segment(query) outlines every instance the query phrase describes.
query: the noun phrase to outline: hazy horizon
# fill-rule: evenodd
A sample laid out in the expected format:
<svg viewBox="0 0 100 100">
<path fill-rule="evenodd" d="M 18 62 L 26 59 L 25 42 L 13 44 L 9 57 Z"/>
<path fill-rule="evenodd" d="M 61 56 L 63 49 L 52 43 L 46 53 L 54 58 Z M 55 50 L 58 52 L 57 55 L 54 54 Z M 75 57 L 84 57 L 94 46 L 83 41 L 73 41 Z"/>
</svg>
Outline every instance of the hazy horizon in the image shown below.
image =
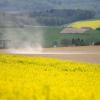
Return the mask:
<svg viewBox="0 0 100 100">
<path fill-rule="evenodd" d="M 98 0 L 41 0 L 43 1 L 35 0 L 0 0 L 0 10 L 3 11 L 30 11 L 41 10 L 56 9 L 87 9 L 96 10 L 100 10 L 100 6 L 98 5 L 100 5 L 100 1 Z"/>
</svg>

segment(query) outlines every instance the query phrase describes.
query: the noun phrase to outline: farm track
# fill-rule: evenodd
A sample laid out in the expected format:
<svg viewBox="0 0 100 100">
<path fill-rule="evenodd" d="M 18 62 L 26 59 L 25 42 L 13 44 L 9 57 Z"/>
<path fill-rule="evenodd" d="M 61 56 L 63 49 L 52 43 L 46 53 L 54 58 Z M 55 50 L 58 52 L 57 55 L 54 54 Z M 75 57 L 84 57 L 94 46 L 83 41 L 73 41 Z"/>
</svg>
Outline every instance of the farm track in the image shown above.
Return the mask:
<svg viewBox="0 0 100 100">
<path fill-rule="evenodd" d="M 55 58 L 63 60 L 69 60 L 82 62 L 93 63 L 100 64 L 100 46 L 84 46 L 80 47 L 69 47 L 55 48 L 44 48 L 42 53 L 38 53 L 34 54 L 30 53 L 25 53 L 21 54 L 21 53 L 18 55 L 33 56 L 39 56 L 37 57 L 41 56 L 44 57 Z M 5 50 L 0 50 L 1 53 L 10 53 Z"/>
<path fill-rule="evenodd" d="M 86 46 L 82 47 L 72 47 L 58 48 L 51 48 L 47 49 L 49 48 L 44 49 L 44 51 L 42 51 L 46 54 L 41 54 L 31 55 L 27 55 L 30 56 L 40 56 L 52 58 L 55 58 L 63 60 L 67 60 L 78 61 L 82 62 L 93 63 L 100 64 L 100 46 Z"/>
<path fill-rule="evenodd" d="M 82 62 L 93 63 L 100 64 L 100 46 L 85 46 L 81 47 L 73 47 L 61 48 L 55 49 L 57 48 L 48 49 L 44 50 L 49 52 L 50 51 L 53 52 L 51 51 L 55 52 L 53 51 L 57 52 L 61 52 L 64 54 L 51 54 L 43 55 L 41 56 L 47 57 L 60 58 L 58 59 L 67 60 L 78 61 Z"/>
</svg>

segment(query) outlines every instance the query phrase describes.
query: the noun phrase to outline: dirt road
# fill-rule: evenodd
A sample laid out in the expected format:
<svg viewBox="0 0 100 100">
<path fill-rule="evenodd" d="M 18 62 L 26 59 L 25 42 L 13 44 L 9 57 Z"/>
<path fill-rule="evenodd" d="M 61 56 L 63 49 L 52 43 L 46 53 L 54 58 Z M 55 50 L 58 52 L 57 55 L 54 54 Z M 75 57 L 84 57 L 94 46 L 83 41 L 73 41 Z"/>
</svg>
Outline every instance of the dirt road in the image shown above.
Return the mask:
<svg viewBox="0 0 100 100">
<path fill-rule="evenodd" d="M 80 47 L 72 47 L 58 48 L 51 48 L 47 49 L 49 48 L 44 49 L 43 53 L 44 52 L 48 54 L 44 54 L 38 55 L 36 56 L 41 56 L 53 58 L 56 58 L 64 60 L 81 61 L 80 62 L 94 63 L 99 64 L 100 64 L 100 46 L 84 46 Z"/>
<path fill-rule="evenodd" d="M 20 55 L 31 56 L 40 56 L 44 57 L 55 58 L 65 60 L 78 61 L 82 62 L 93 63 L 100 64 L 100 46 L 83 46 L 81 47 L 70 47 L 56 48 L 44 48 L 42 52 L 34 53 L 28 52 L 28 53 L 26 52 L 21 54 L 20 52 Z M 6 53 L 10 53 L 6 51 L 8 50 L 0 50 L 0 52 Z"/>
</svg>

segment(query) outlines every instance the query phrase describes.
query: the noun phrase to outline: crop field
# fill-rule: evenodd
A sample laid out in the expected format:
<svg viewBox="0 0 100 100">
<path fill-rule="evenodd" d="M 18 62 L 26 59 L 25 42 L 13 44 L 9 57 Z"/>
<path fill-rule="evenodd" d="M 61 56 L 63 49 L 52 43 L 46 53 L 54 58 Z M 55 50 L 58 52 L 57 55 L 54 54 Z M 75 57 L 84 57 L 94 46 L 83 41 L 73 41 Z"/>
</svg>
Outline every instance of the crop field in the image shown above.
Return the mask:
<svg viewBox="0 0 100 100">
<path fill-rule="evenodd" d="M 95 29 L 100 27 L 100 20 L 89 20 L 85 21 L 81 21 L 75 22 L 69 25 L 71 27 L 77 28 L 88 27 Z"/>
<path fill-rule="evenodd" d="M 50 58 L 38 57 L 27 57 L 23 55 L 16 55 L 0 54 L 0 100 L 100 100 L 100 65 L 98 64 L 91 64 L 75 62 L 59 60 Z"/>
</svg>

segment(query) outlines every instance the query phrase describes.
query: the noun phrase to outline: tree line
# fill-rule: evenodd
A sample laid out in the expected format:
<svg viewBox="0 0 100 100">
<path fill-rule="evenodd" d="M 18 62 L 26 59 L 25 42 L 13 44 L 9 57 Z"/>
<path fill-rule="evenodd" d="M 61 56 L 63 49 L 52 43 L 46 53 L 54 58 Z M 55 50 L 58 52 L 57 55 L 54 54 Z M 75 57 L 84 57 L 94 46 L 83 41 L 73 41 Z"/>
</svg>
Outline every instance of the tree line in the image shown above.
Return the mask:
<svg viewBox="0 0 100 100">
<path fill-rule="evenodd" d="M 88 10 L 74 9 L 52 9 L 50 10 L 40 11 L 36 11 L 29 13 L 29 16 L 35 18 L 39 24 L 40 23 L 42 25 L 48 25 L 46 26 L 53 25 L 61 25 L 69 23 L 75 21 L 80 20 L 84 20 L 93 18 L 95 16 L 95 12 L 93 11 Z"/>
</svg>

